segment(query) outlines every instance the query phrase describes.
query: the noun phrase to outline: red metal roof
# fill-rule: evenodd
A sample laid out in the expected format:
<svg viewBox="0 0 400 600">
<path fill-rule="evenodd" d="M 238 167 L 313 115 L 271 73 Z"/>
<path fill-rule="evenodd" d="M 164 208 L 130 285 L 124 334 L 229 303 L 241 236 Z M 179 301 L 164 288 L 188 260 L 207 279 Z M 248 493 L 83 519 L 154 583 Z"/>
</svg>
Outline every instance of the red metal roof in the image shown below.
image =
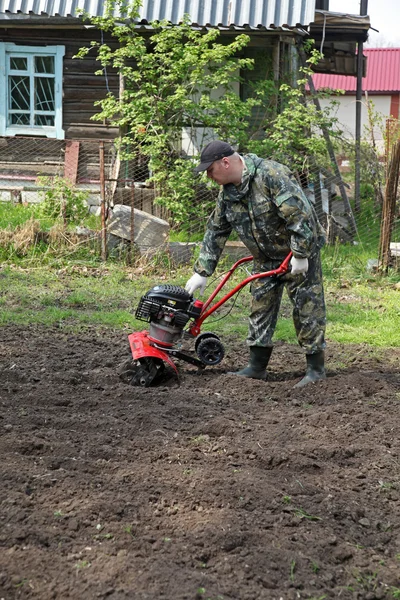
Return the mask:
<svg viewBox="0 0 400 600">
<path fill-rule="evenodd" d="M 400 92 L 400 48 L 372 48 L 370 49 L 364 48 L 364 54 L 367 58 L 367 75 L 362 82 L 363 92 L 387 94 L 393 92 Z M 328 74 L 314 74 L 313 81 L 316 89 L 326 88 L 343 90 L 347 92 L 356 92 L 357 80 L 356 76 L 347 76 Z"/>
</svg>

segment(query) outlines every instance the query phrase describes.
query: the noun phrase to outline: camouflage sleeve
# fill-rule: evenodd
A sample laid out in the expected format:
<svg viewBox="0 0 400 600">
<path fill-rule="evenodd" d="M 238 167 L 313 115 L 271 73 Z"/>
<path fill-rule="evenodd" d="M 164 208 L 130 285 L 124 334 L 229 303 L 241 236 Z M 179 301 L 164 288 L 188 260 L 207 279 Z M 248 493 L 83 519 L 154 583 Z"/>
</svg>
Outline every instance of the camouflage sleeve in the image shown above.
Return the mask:
<svg viewBox="0 0 400 600">
<path fill-rule="evenodd" d="M 288 173 L 280 173 L 274 182 L 272 191 L 280 216 L 285 222 L 286 227 L 290 235 L 290 246 L 294 255 L 299 258 L 306 258 L 310 256 L 318 245 L 322 234 L 322 229 L 318 221 L 315 211 L 310 202 L 305 195 L 292 174 Z"/>
<path fill-rule="evenodd" d="M 226 242 L 233 228 L 226 219 L 225 212 L 225 205 L 222 192 L 219 193 L 215 209 L 208 221 L 199 256 L 194 266 L 194 271 L 203 276 L 210 276 L 214 272 Z"/>
</svg>

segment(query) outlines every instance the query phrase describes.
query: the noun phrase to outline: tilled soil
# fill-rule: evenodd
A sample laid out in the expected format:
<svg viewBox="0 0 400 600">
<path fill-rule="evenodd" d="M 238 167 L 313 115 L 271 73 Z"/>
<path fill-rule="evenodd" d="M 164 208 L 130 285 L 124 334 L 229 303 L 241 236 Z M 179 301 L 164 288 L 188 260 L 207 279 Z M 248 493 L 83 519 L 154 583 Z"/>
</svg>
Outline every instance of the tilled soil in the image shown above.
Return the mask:
<svg viewBox="0 0 400 600">
<path fill-rule="evenodd" d="M 178 363 L 182 381 L 170 380 L 155 388 L 134 388 L 120 381 L 116 369 L 128 354 L 127 334 L 105 330 L 71 334 L 59 329 L 4 327 L 0 329 L 0 419 L 1 445 L 0 598 L 54 599 L 217 600 L 365 599 L 400 598 L 400 348 L 379 351 L 360 346 L 327 345 L 328 379 L 300 390 L 292 388 L 304 371 L 304 357 L 296 346 L 277 344 L 271 363 L 271 374 L 268 382 L 247 380 L 226 373 L 247 361 L 247 352 L 243 340 L 225 340 L 227 355 L 220 365 L 200 372 L 183 362 Z"/>
</svg>

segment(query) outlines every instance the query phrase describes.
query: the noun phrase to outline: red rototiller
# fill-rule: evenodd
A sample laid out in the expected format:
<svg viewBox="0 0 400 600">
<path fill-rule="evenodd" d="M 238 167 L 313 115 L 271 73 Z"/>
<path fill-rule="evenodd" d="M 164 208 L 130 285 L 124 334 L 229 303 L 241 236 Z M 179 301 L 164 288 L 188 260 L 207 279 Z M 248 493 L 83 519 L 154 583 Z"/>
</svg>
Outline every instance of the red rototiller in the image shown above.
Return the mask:
<svg viewBox="0 0 400 600">
<path fill-rule="evenodd" d="M 196 299 L 183 288 L 176 285 L 166 284 L 156 285 L 141 298 L 135 314 L 136 318 L 149 323 L 149 331 L 135 332 L 128 336 L 132 357 L 121 366 L 119 372 L 121 379 L 130 385 L 147 387 L 161 379 L 167 364 L 178 375 L 177 369 L 172 359 L 174 358 L 185 361 L 202 369 L 206 367 L 219 364 L 226 353 L 218 335 L 208 331 L 201 333 L 201 328 L 205 320 L 234 295 L 253 280 L 283 275 L 288 272 L 291 252 L 278 267 L 270 271 L 250 275 L 211 306 L 215 298 L 238 267 L 245 263 L 253 260 L 252 256 L 245 257 L 237 261 L 224 276 L 216 288 L 205 302 Z M 184 338 L 195 339 L 195 351 L 197 358 L 179 349 Z"/>
</svg>

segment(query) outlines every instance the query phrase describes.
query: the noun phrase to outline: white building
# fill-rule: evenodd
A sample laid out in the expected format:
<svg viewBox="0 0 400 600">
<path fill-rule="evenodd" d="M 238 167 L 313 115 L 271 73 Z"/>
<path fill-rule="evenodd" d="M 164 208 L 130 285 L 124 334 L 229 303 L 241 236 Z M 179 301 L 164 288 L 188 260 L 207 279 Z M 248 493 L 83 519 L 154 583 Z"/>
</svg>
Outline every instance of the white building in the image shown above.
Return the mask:
<svg viewBox="0 0 400 600">
<path fill-rule="evenodd" d="M 363 50 L 367 60 L 366 76 L 362 80 L 363 93 L 362 98 L 362 134 L 364 135 L 366 125 L 370 129 L 370 121 L 367 108 L 367 101 L 372 102 L 374 115 L 372 122 L 375 141 L 382 142 L 389 119 L 399 119 L 400 83 L 400 48 L 373 48 Z M 345 94 L 334 97 L 338 104 L 336 115 L 345 135 L 350 138 L 355 138 L 356 110 L 356 93 L 357 79 L 353 76 L 317 73 L 312 77 L 316 90 L 330 89 L 335 90 L 343 90 Z M 331 101 L 327 99 L 321 99 L 322 108 L 326 107 Z"/>
</svg>

